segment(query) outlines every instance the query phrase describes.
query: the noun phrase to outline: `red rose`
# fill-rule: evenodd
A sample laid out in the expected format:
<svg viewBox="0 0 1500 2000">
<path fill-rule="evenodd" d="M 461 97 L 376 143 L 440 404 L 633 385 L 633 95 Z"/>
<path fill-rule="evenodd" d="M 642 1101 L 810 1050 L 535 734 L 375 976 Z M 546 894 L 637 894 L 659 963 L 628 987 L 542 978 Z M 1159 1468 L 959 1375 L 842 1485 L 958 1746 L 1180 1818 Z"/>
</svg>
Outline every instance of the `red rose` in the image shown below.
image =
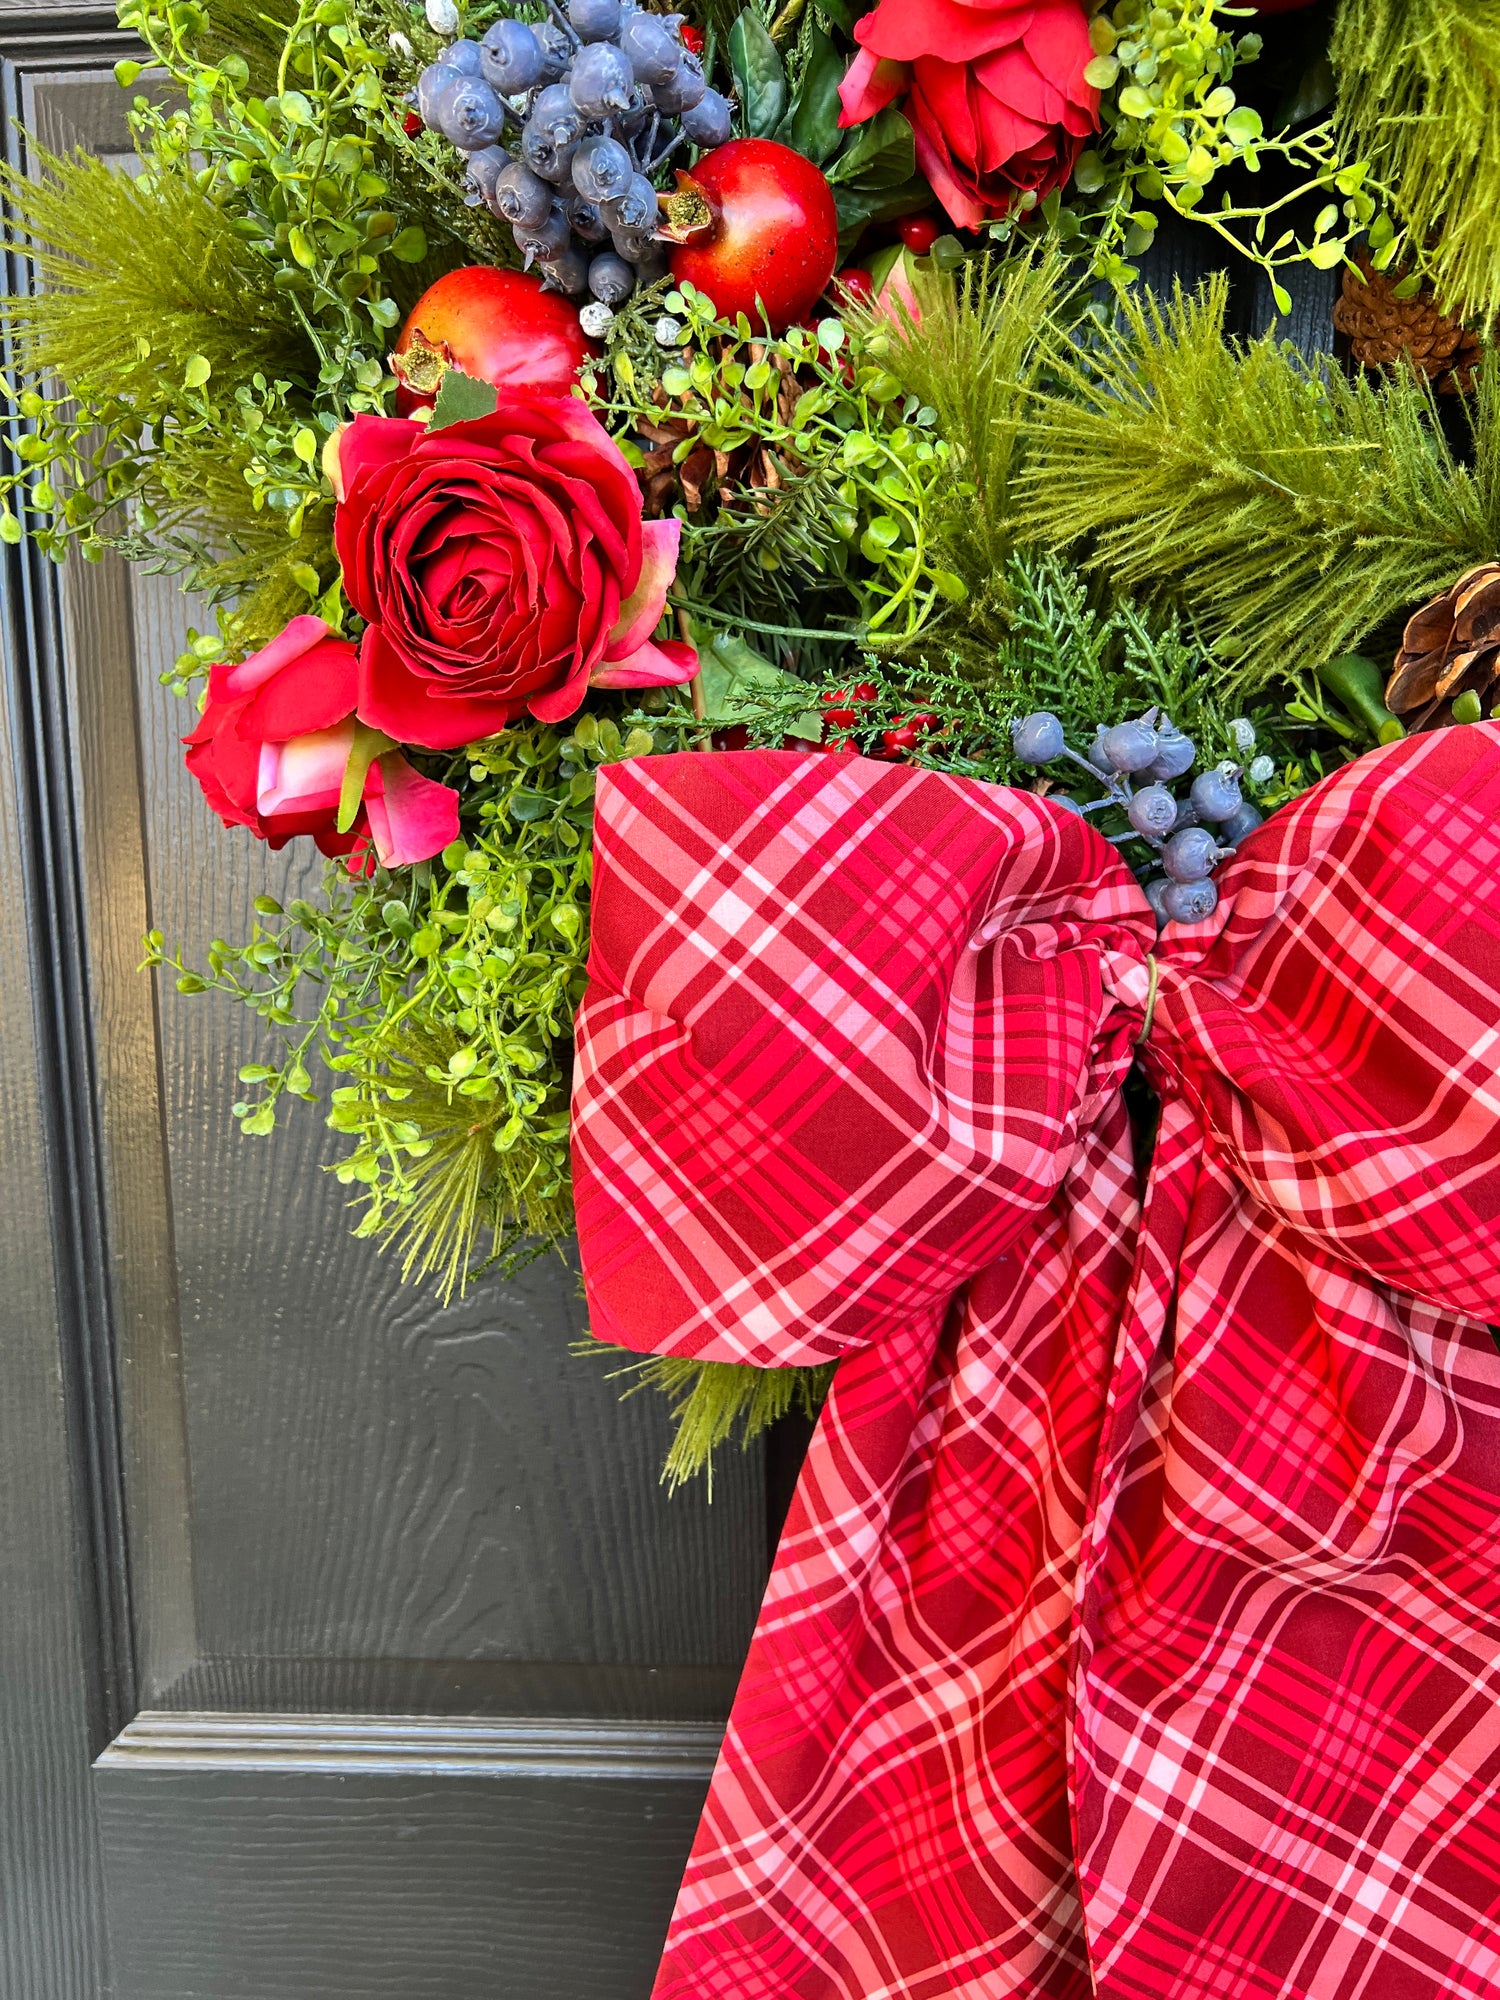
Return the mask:
<svg viewBox="0 0 1500 2000">
<path fill-rule="evenodd" d="M 954 224 L 967 229 L 1007 212 L 1018 193 L 1043 195 L 1068 180 L 1087 136 L 1098 130 L 1098 91 L 1083 80 L 1093 54 L 1083 0 L 994 0 L 987 5 L 960 0 L 883 0 L 854 26 L 861 50 L 841 85 L 842 126 L 858 125 L 905 93 L 902 110 L 914 129 L 916 160 Z"/>
<path fill-rule="evenodd" d="M 359 651 L 360 718 L 401 741 L 445 750 L 498 732 L 525 710 L 550 723 L 575 713 L 589 685 L 623 687 L 676 684 L 691 679 L 698 663 L 690 647 L 651 641 L 675 570 L 681 524 L 674 519 L 642 523 L 642 494 L 623 454 L 579 398 L 502 397 L 494 414 L 428 431 L 409 421 L 360 415 L 339 440 L 335 538 L 349 600 L 369 623 Z"/>
<path fill-rule="evenodd" d="M 245 826 L 276 849 L 297 834 L 310 834 L 327 855 L 346 855 L 372 846 L 388 868 L 427 859 L 458 837 L 458 796 L 455 790 L 425 778 L 379 736 L 356 731 L 357 650 L 314 616 L 298 616 L 276 639 L 241 664 L 218 663 L 211 667 L 207 705 L 195 730 L 186 738 L 188 767 L 225 824 Z M 364 760 L 358 810 L 347 830 L 339 832 L 336 819 L 353 754 Z"/>
</svg>

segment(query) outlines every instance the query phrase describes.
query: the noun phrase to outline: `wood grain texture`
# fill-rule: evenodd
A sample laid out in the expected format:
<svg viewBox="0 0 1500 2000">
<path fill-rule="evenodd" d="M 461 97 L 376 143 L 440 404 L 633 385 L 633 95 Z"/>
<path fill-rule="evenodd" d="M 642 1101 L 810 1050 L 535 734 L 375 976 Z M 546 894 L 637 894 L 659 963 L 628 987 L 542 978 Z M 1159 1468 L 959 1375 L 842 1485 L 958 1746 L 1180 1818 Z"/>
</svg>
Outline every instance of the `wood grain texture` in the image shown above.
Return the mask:
<svg viewBox="0 0 1500 2000">
<path fill-rule="evenodd" d="M 117 1765 L 100 1769 L 97 1779 L 110 1885 L 116 2000 L 539 2000 L 647 2000 L 673 1896 L 704 1795 L 701 1779 L 588 1778 L 203 1770 L 134 1770 Z"/>
<path fill-rule="evenodd" d="M 656 1398 L 621 1400 L 606 1358 L 567 1353 L 585 1327 L 576 1273 L 556 1258 L 536 1264 L 510 1286 L 487 1282 L 447 1310 L 350 1235 L 345 1193 L 323 1169 L 339 1152 L 317 1113 L 294 1105 L 272 1143 L 242 1139 L 227 1112 L 237 1068 L 265 1047 L 244 1009 L 164 994 L 161 1057 L 192 1483 L 197 1621 L 203 1652 L 218 1659 L 304 1656 L 329 1660 L 512 1660 L 737 1667 L 764 1580 L 760 1455 L 727 1458 L 711 1506 L 701 1488 L 670 1499 L 657 1482 L 668 1434 Z M 179 763 L 183 710 L 155 682 L 181 645 L 186 609 L 170 580 L 137 578 L 134 593 L 151 920 L 199 957 L 212 935 L 248 935 L 256 893 L 288 897 L 315 888 L 322 864 L 292 847 L 279 856 L 216 823 Z M 342 1702 L 368 1707 L 355 1673 Z"/>
</svg>

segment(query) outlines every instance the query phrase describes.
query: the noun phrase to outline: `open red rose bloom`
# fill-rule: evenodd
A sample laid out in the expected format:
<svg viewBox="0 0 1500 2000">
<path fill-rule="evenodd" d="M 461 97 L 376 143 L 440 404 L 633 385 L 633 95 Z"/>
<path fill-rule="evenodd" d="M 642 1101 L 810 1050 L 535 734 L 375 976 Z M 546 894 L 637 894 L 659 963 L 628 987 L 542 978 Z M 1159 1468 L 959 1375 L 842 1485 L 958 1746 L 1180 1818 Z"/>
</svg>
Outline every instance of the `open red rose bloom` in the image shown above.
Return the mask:
<svg viewBox="0 0 1500 2000">
<path fill-rule="evenodd" d="M 883 0 L 853 30 L 861 50 L 841 86 L 842 125 L 858 125 L 903 96 L 902 110 L 913 127 L 917 163 L 955 225 L 971 228 L 1008 211 L 1018 195 L 1047 193 L 1067 181 L 1088 136 L 1097 131 L 1099 92 L 1083 79 L 1092 54 L 1086 11 L 1080 0 L 999 0 L 995 5 L 968 4 L 968 0 Z"/>
<path fill-rule="evenodd" d="M 679 521 L 643 522 L 641 491 L 619 448 L 580 399 L 503 397 L 493 414 L 427 431 L 408 421 L 360 415 L 341 438 L 338 461 L 345 495 L 335 514 L 335 539 L 349 602 L 369 622 L 360 646 L 358 711 L 362 720 L 402 742 L 443 750 L 496 733 L 525 711 L 546 722 L 562 721 L 579 709 L 588 686 L 635 687 L 682 683 L 697 670 L 691 647 L 651 641 L 676 567 Z"/>
</svg>

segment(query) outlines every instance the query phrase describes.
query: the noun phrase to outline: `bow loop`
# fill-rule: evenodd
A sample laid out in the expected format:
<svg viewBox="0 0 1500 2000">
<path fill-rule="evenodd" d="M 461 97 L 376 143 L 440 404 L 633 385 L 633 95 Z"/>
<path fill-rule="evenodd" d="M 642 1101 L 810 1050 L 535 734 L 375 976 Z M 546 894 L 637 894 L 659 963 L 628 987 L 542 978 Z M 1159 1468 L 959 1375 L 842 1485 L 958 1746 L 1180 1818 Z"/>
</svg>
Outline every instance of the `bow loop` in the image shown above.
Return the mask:
<svg viewBox="0 0 1500 2000">
<path fill-rule="evenodd" d="M 1128 872 L 1089 826 L 1028 794 L 860 759 L 765 751 L 627 761 L 600 774 L 591 988 L 580 1018 L 574 1125 L 580 1227 L 586 1238 L 595 1333 L 659 1351 L 779 1364 L 827 1359 L 883 1337 L 987 1263 L 1062 1181 L 1083 1120 L 1122 1078 L 1139 1020 L 1104 985 L 1105 959 L 1143 958 L 1153 921 Z"/>
</svg>

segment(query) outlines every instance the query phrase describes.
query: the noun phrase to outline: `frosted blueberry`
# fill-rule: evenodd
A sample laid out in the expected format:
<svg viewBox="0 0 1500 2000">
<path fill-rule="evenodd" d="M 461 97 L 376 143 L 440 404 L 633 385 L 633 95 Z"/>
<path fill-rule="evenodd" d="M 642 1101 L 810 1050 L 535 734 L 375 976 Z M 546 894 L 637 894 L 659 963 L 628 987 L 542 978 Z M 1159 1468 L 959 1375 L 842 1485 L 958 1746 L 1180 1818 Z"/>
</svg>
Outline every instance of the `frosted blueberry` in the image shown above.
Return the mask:
<svg viewBox="0 0 1500 2000">
<path fill-rule="evenodd" d="M 616 36 L 621 22 L 621 8 L 618 0 L 569 0 L 568 15 L 571 24 L 584 43 L 607 41 Z"/>
<path fill-rule="evenodd" d="M 493 146 L 503 133 L 507 112 L 499 97 L 481 78 L 464 76 L 439 102 L 435 128 L 460 151 L 475 151 Z"/>
<path fill-rule="evenodd" d="M 629 297 L 635 286 L 635 272 L 630 264 L 613 251 L 605 251 L 594 257 L 588 267 L 588 287 L 594 297 L 611 307 L 618 307 Z"/>
<path fill-rule="evenodd" d="M 426 66 L 418 76 L 416 91 L 416 107 L 423 124 L 433 130 L 439 129 L 439 115 L 448 98 L 463 80 L 461 72 L 444 63 L 438 62 Z"/>
<path fill-rule="evenodd" d="M 1263 816 L 1255 806 L 1246 801 L 1221 825 L 1219 837 L 1228 844 L 1236 845 L 1263 823 Z"/>
<path fill-rule="evenodd" d="M 541 81 L 544 64 L 542 49 L 530 26 L 520 21 L 502 19 L 491 25 L 480 46 L 484 77 L 502 96 L 512 96 L 531 89 Z"/>
<path fill-rule="evenodd" d="M 681 131 L 689 143 L 700 148 L 715 148 L 727 142 L 732 130 L 730 103 L 718 91 L 707 88 L 698 103 L 684 111 L 681 117 Z"/>
<path fill-rule="evenodd" d="M 1211 770 L 1200 774 L 1193 783 L 1190 796 L 1201 820 L 1211 822 L 1226 820 L 1238 809 L 1242 802 L 1238 779 L 1241 766 L 1224 761 Z"/>
<path fill-rule="evenodd" d="M 498 145 L 472 152 L 467 156 L 465 175 L 465 201 L 468 206 L 477 206 L 482 203 L 493 210 L 496 183 L 500 175 L 512 164 L 509 154 Z"/>
<path fill-rule="evenodd" d="M 616 252 L 629 263 L 640 267 L 653 251 L 652 238 L 648 233 L 612 228 L 609 232 L 611 242 Z"/>
<path fill-rule="evenodd" d="M 461 39 L 451 43 L 438 59 L 446 66 L 458 70 L 461 74 L 478 77 L 482 75 L 482 54 L 479 44 L 470 39 Z"/>
<path fill-rule="evenodd" d="M 584 296 L 588 289 L 588 261 L 583 252 L 574 247 L 563 252 L 561 256 L 543 263 L 540 267 L 543 277 L 543 288 L 558 291 L 566 296 L 578 298 Z"/>
<path fill-rule="evenodd" d="M 1192 740 L 1169 721 L 1164 720 L 1157 729 L 1158 744 L 1156 757 L 1145 773 L 1150 779 L 1158 781 L 1171 781 L 1186 774 L 1195 760 L 1196 748 Z"/>
<path fill-rule="evenodd" d="M 1249 768 L 1247 775 L 1249 783 L 1258 789 L 1262 788 L 1270 783 L 1275 774 L 1274 759 L 1263 754 L 1254 759 Z"/>
<path fill-rule="evenodd" d="M 635 264 L 637 289 L 643 289 L 665 278 L 669 269 L 667 253 L 662 245 L 652 240 L 647 240 L 639 255 L 627 260 Z"/>
<path fill-rule="evenodd" d="M 566 204 L 574 235 L 586 244 L 595 244 L 603 242 L 609 234 L 608 229 L 597 203 L 575 194 Z"/>
<path fill-rule="evenodd" d="M 582 330 L 589 338 L 600 339 L 607 334 L 614 321 L 614 314 L 611 308 L 600 301 L 594 300 L 583 306 L 579 312 L 579 322 Z"/>
<path fill-rule="evenodd" d="M 684 51 L 673 75 L 668 81 L 654 86 L 652 93 L 657 108 L 667 116 L 677 116 L 700 103 L 707 89 L 700 59 L 690 52 Z"/>
<path fill-rule="evenodd" d="M 1128 773 L 1144 770 L 1156 759 L 1159 738 L 1150 718 L 1143 718 L 1116 725 L 1105 733 L 1102 746 L 1105 755 L 1114 771 Z"/>
<path fill-rule="evenodd" d="M 622 195 L 601 205 L 612 231 L 649 236 L 657 227 L 658 207 L 656 190 L 644 176 L 635 173 L 629 186 Z"/>
<path fill-rule="evenodd" d="M 549 216 L 554 196 L 553 188 L 520 160 L 509 159 L 496 176 L 493 190 L 489 198 L 492 210 L 503 220 L 522 227 L 538 226 Z"/>
<path fill-rule="evenodd" d="M 628 110 L 631 104 L 634 80 L 630 64 L 612 44 L 602 41 L 587 44 L 575 58 L 567 85 L 573 104 L 586 120 L 600 120 Z"/>
<path fill-rule="evenodd" d="M 573 156 L 571 170 L 574 187 L 584 199 L 594 204 L 617 199 L 627 190 L 636 171 L 630 152 L 618 140 L 600 135 L 592 135 L 582 140 Z"/>
<path fill-rule="evenodd" d="M 1217 886 L 1212 880 L 1202 879 L 1189 882 L 1171 881 L 1162 892 L 1162 905 L 1168 918 L 1177 922 L 1191 923 L 1203 921 L 1214 914 L 1219 898 Z"/>
<path fill-rule="evenodd" d="M 1045 795 L 1048 802 L 1055 805 L 1073 815 L 1082 817 L 1083 808 L 1077 799 L 1065 792 L 1050 791 Z"/>
<path fill-rule="evenodd" d="M 544 85 L 558 82 L 566 75 L 573 56 L 572 44 L 559 26 L 551 22 L 534 25 L 533 31 L 542 54 L 543 66 L 539 81 Z"/>
<path fill-rule="evenodd" d="M 424 11 L 428 25 L 434 34 L 444 37 L 456 36 L 459 30 L 460 19 L 455 0 L 425 0 Z"/>
<path fill-rule="evenodd" d="M 1161 784 L 1152 784 L 1137 790 L 1127 806 L 1127 815 L 1133 828 L 1141 834 L 1153 839 L 1163 839 L 1172 832 L 1177 818 L 1177 804 L 1171 793 Z"/>
<path fill-rule="evenodd" d="M 1113 776 L 1114 772 L 1104 749 L 1104 740 L 1108 733 L 1107 726 L 1101 723 L 1097 725 L 1094 741 L 1086 753 L 1086 760 L 1104 776 Z"/>
<path fill-rule="evenodd" d="M 1225 850 L 1221 850 L 1212 832 L 1200 825 L 1173 833 L 1163 850 L 1162 861 L 1165 871 L 1175 882 L 1188 883 L 1206 879 L 1217 862 L 1225 857 Z"/>
<path fill-rule="evenodd" d="M 668 83 L 675 74 L 683 52 L 677 38 L 659 15 L 638 10 L 626 17 L 620 29 L 619 46 L 638 80 L 649 86 Z"/>
<path fill-rule="evenodd" d="M 513 234 L 517 247 L 522 251 L 526 269 L 534 261 L 545 263 L 556 261 L 570 246 L 571 234 L 566 213 L 560 204 L 554 204 L 547 218 L 534 225 L 514 225 Z"/>
<path fill-rule="evenodd" d="M 1143 885 L 1143 892 L 1156 917 L 1159 928 L 1169 920 L 1164 900 L 1167 889 L 1171 886 L 1165 877 L 1156 877 Z"/>
<path fill-rule="evenodd" d="M 573 104 L 566 85 L 558 83 L 546 86 L 534 100 L 521 134 L 521 155 L 527 165 L 543 179 L 558 183 L 570 177 L 573 153 L 583 134 L 583 121 Z"/>
<path fill-rule="evenodd" d="M 1040 711 L 1011 723 L 1013 749 L 1017 759 L 1025 764 L 1038 766 L 1058 758 L 1066 747 L 1061 721 L 1050 712 Z"/>
</svg>

